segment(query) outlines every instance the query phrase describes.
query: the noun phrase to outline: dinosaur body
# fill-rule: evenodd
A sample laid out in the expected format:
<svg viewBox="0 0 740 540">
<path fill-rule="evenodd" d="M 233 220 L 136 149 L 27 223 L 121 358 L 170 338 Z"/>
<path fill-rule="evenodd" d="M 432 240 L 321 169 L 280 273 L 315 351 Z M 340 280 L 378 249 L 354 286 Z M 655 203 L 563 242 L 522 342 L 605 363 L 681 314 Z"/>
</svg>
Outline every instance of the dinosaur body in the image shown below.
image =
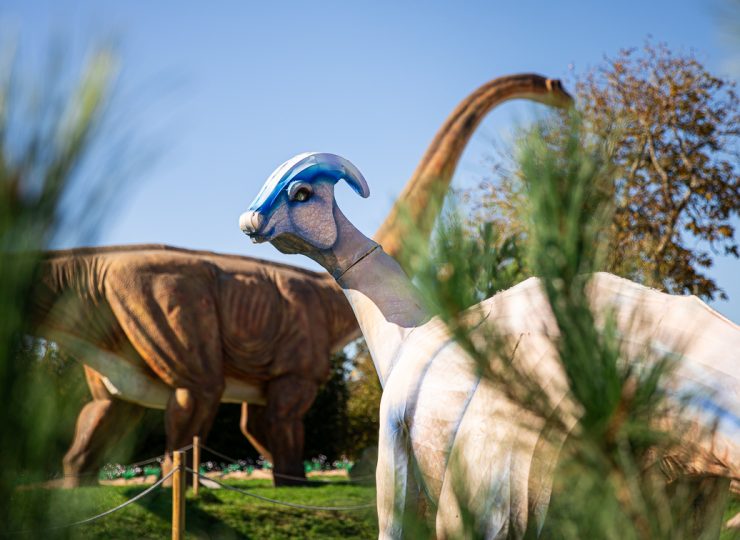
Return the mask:
<svg viewBox="0 0 740 540">
<path fill-rule="evenodd" d="M 508 397 L 505 387 L 482 375 L 478 365 L 450 335 L 443 321 L 426 315 L 415 288 L 398 263 L 352 225 L 338 207 L 333 195 L 335 182 L 346 180 L 361 196 L 369 196 L 368 185 L 352 164 L 332 154 L 304 154 L 278 168 L 266 184 L 272 192 L 260 195 L 240 220 L 241 229 L 256 242 L 268 241 L 284 253 L 302 253 L 322 265 L 340 283 L 356 315 L 382 383 L 378 461 L 376 477 L 380 538 L 406 538 L 404 518 L 422 494 L 432 506 L 437 537 L 522 538 L 529 530 L 539 532 L 549 503 L 552 474 L 561 442 L 546 436 L 544 422 Z M 740 467 L 740 437 L 735 424 L 740 415 L 740 328 L 695 298 L 666 295 L 610 274 L 598 273 L 591 277 L 587 295 L 598 320 L 613 312 L 628 362 L 640 357 L 645 347 L 680 359 L 669 389 L 677 395 L 701 389 L 707 411 L 696 411 L 695 421 L 711 429 L 716 410 L 726 410 L 731 422 L 719 425 L 720 436 L 704 442 L 703 449 L 719 467 L 712 472 L 718 500 L 697 499 L 697 509 L 708 520 L 695 530 L 703 537 L 719 530 L 720 517 L 708 507 L 721 508 L 731 479 Z M 569 432 L 579 417 L 578 405 L 570 399 L 556 344 L 557 325 L 539 280 L 533 277 L 470 308 L 481 317 L 478 324 L 495 331 L 509 349 L 501 352 L 537 382 Z"/>
<path fill-rule="evenodd" d="M 220 401 L 243 401 L 241 429 L 263 455 L 273 458 L 277 483 L 292 483 L 286 476 L 302 477 L 303 429 L 301 419 L 313 401 L 318 386 L 329 373 L 329 354 L 360 333 L 347 301 L 330 276 L 258 260 L 157 246 L 131 246 L 51 252 L 42 269 L 41 281 L 46 283 L 46 299 L 40 304 L 37 316 L 52 313 L 44 322 L 49 335 L 86 364 L 86 376 L 94 399 L 79 414 L 75 439 L 64 461 L 68 485 L 76 485 L 78 476 L 98 467 L 103 449 L 137 421 L 142 406 L 166 409 L 167 452 L 188 443 L 193 434 L 206 435 Z M 570 104 L 570 98 L 557 81 L 529 73 L 493 79 L 464 100 L 440 129 L 396 205 L 375 236 L 392 256 L 401 256 L 403 225 L 397 214 L 404 207 L 423 233 L 429 235 L 442 197 L 451 182 L 456 163 L 477 125 L 492 108 L 509 99 L 522 98 L 562 107 Z M 51 312 L 53 301 L 64 295 L 68 300 Z"/>
<path fill-rule="evenodd" d="M 498 385 L 482 376 L 478 365 L 451 337 L 444 322 L 435 318 L 416 327 L 397 329 L 400 338 L 391 354 L 392 364 L 386 371 L 381 410 L 377 483 L 381 537 L 400 538 L 404 536 L 400 516 L 417 506 L 416 497 L 426 497 L 435 512 L 435 526 L 438 537 L 522 538 L 527 531 L 541 531 L 550 499 L 551 482 L 561 440 L 543 437 L 544 422 L 507 396 Z M 737 384 L 740 359 L 740 328 L 694 297 L 673 297 L 606 273 L 594 274 L 588 289 L 591 308 L 602 316 L 614 309 L 628 359 L 639 358 L 645 347 L 652 347 L 656 359 L 672 352 L 680 359 L 671 378 L 675 395 L 694 393 L 712 397 L 706 409 L 697 411 L 697 418 L 712 422 L 717 410 L 727 411 L 712 439 L 700 440 L 704 454 L 681 464 L 681 468 L 699 476 L 718 477 L 725 490 L 719 498 L 696 505 L 699 512 L 724 505 L 730 478 L 740 472 L 740 432 L 735 424 L 740 416 L 740 389 Z M 558 415 L 565 426 L 574 427 L 579 411 L 567 394 L 567 381 L 559 363 L 556 345 L 557 327 L 539 279 L 531 278 L 477 305 L 473 317 L 495 331 L 507 348 L 499 353 L 515 363 L 541 387 L 551 403 L 558 404 Z M 364 329 L 386 319 L 378 306 L 371 306 L 361 287 L 349 280 L 344 286 Z M 390 351 L 368 345 L 382 363 Z M 463 506 L 470 520 L 465 524 Z M 359 265 L 353 271 L 367 270 Z"/>
<path fill-rule="evenodd" d="M 197 400 L 208 403 L 245 402 L 264 407 L 275 387 L 295 387 L 289 410 L 276 411 L 265 422 L 286 422 L 306 412 L 319 386 L 328 377 L 330 353 L 346 344 L 358 331 L 347 301 L 339 294 L 336 285 L 324 274 L 254 259 L 150 245 L 50 252 L 43 264 L 37 313 L 47 313 L 41 331 L 86 364 L 88 376 L 108 398 L 148 407 L 167 409 L 177 405 L 176 389 L 184 389 Z M 168 434 L 168 451 L 188 443 L 193 434 L 207 432 L 210 414 L 198 419 L 186 415 L 187 422 L 171 424 Z M 93 457 L 77 451 L 66 459 L 67 468 L 83 467 Z M 328 326 L 322 333 L 312 332 L 308 320 Z M 266 440 L 271 438 L 270 425 L 261 426 Z M 276 445 L 274 441 L 255 441 L 259 446 Z M 290 460 L 301 464 L 302 456 L 292 455 Z"/>
<path fill-rule="evenodd" d="M 119 373 L 92 355 L 85 364 L 106 374 L 106 386 L 128 388 L 124 372 L 142 383 L 163 388 L 198 387 L 213 374 L 226 378 L 223 402 L 242 402 L 240 383 L 252 385 L 250 402 L 265 405 L 265 395 L 257 393 L 265 381 L 298 371 L 316 383 L 325 381 L 329 365 L 297 361 L 296 352 L 308 348 L 314 355 L 327 355 L 345 344 L 356 334 L 356 326 L 346 301 L 337 294 L 337 287 L 325 274 L 250 258 L 187 250 L 157 245 L 131 246 L 49 252 L 44 262 L 44 285 L 49 294 L 62 302 L 54 301 L 53 316 L 45 318 L 44 333 L 57 337 L 59 342 L 85 353 L 84 345 L 76 346 L 73 342 L 98 343 L 98 349 L 125 361 Z M 307 317 L 315 317 L 329 328 L 322 340 L 308 335 L 307 328 L 299 322 Z M 120 398 L 146 406 L 165 409 L 166 399 L 142 400 L 131 392 L 121 391 Z M 65 301 L 65 293 L 74 294 L 72 301 Z M 84 281 L 74 281 L 80 276 L 86 276 Z"/>
</svg>

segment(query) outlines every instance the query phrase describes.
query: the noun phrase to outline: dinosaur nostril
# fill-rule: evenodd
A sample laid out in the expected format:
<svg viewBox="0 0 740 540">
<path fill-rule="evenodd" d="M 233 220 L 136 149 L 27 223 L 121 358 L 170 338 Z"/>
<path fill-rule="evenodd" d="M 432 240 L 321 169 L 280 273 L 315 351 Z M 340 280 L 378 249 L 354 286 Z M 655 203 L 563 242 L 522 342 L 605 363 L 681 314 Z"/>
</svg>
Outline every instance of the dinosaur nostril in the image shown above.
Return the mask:
<svg viewBox="0 0 740 540">
<path fill-rule="evenodd" d="M 241 229 L 245 234 L 252 235 L 259 231 L 263 223 L 264 219 L 260 213 L 252 211 L 247 211 L 240 216 L 239 224 Z"/>
<path fill-rule="evenodd" d="M 259 231 L 261 229 L 264 220 L 262 214 L 255 212 L 253 212 L 251 217 L 251 221 L 255 231 Z"/>
</svg>

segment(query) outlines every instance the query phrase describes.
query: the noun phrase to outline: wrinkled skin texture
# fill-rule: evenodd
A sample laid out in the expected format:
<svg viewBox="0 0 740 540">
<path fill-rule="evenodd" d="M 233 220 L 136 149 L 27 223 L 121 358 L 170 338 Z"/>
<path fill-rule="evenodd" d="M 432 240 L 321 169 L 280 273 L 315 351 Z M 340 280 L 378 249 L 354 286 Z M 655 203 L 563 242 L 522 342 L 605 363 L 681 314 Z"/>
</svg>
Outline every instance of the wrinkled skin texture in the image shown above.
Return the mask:
<svg viewBox="0 0 740 540">
<path fill-rule="evenodd" d="M 55 338 L 63 347 L 76 339 L 96 344 L 101 353 L 112 354 L 125 368 L 117 379 L 101 364 L 96 372 L 96 355 L 82 358 L 94 400 L 85 406 L 78 420 L 75 439 L 64 461 L 69 484 L 74 485 L 78 476 L 92 471 L 99 465 L 105 445 L 116 439 L 139 417 L 142 405 L 166 409 L 167 452 L 190 443 L 195 434 L 206 438 L 221 400 L 240 401 L 239 395 L 229 397 L 228 380 L 239 380 L 252 386 L 256 395 L 243 422 L 255 446 L 274 461 L 277 472 L 302 478 L 303 417 L 313 401 L 320 384 L 328 378 L 330 352 L 356 334 L 356 323 L 345 299 L 328 275 L 243 257 L 221 255 L 156 246 L 119 247 L 50 252 L 43 266 L 43 277 L 38 289 L 38 311 L 46 313 L 40 332 Z M 144 383 L 164 390 L 148 401 L 125 390 L 128 373 L 139 374 L 137 389 Z M 105 384 L 106 379 L 121 391 L 116 396 Z"/>
<path fill-rule="evenodd" d="M 290 321 L 321 342 L 327 340 L 322 316 L 280 317 L 286 305 L 296 309 L 302 301 L 311 315 L 310 295 L 281 287 L 274 277 L 287 267 L 250 259 L 239 259 L 156 246 L 131 246 L 51 253 L 41 278 L 45 282 L 64 275 L 65 289 L 52 291 L 36 315 L 40 323 L 54 299 L 67 294 L 82 320 L 75 324 L 61 316 L 47 323 L 76 331 L 77 337 L 96 350 L 114 353 L 107 364 L 133 365 L 142 368 L 130 386 L 147 386 L 146 381 L 164 383 L 154 391 L 156 399 L 167 393 L 167 412 L 168 451 L 188 443 L 191 432 L 206 435 L 225 385 L 224 377 L 230 374 L 248 382 L 257 381 L 266 406 L 253 401 L 242 404 L 241 430 L 263 455 L 273 457 L 276 472 L 302 478 L 302 416 L 311 404 L 317 385 L 324 381 L 328 370 L 328 347 L 316 346 L 293 357 L 285 352 L 281 339 L 275 337 L 273 320 Z M 374 237 L 392 257 L 401 255 L 402 228 L 397 215 L 403 207 L 422 234 L 429 234 L 437 211 L 433 199 L 447 190 L 458 160 L 478 124 L 491 109 L 510 99 L 527 99 L 559 107 L 569 106 L 571 99 L 558 82 L 532 73 L 495 78 L 464 99 L 441 127 L 394 208 Z M 77 475 L 95 470 L 100 465 L 104 448 L 138 420 L 142 407 L 109 392 L 97 371 L 88 366 L 86 372 L 94 400 L 80 413 L 75 438 L 64 462 L 69 485 L 78 484 Z M 220 263 L 213 266 L 213 258 L 231 261 L 228 299 L 235 304 L 228 323 L 238 329 L 225 335 L 218 316 Z M 336 288 L 330 304 L 340 306 L 351 336 L 358 328 L 342 294 Z M 285 387 L 297 399 L 272 403 L 269 396 L 279 396 Z M 240 369 L 233 371 L 234 349 L 238 351 Z M 219 345 L 228 339 L 232 351 L 221 352 Z M 285 363 L 296 363 L 288 370 Z"/>
</svg>

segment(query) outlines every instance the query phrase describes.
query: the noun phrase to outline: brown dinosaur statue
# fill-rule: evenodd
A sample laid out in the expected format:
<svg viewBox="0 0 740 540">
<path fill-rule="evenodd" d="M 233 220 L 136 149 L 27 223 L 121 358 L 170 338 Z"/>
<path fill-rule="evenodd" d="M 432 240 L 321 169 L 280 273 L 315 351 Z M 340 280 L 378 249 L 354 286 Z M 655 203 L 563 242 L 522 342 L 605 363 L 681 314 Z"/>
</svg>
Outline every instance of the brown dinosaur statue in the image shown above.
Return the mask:
<svg viewBox="0 0 740 540">
<path fill-rule="evenodd" d="M 78 418 L 74 442 L 63 462 L 68 485 L 77 485 L 79 477 L 98 465 L 102 450 L 135 423 L 145 407 L 165 409 L 166 453 L 190 443 L 194 434 L 207 435 L 220 402 L 246 402 L 262 408 L 250 411 L 250 438 L 260 451 L 273 458 L 276 472 L 301 477 L 303 431 L 301 419 L 313 401 L 319 385 L 328 378 L 330 352 L 355 337 L 358 328 L 348 305 L 325 274 L 256 259 L 150 245 L 80 249 L 50 252 L 43 263 L 37 298 L 38 314 L 46 314 L 41 332 L 83 363 L 93 400 L 84 407 Z"/>
<path fill-rule="evenodd" d="M 243 402 L 241 428 L 254 446 L 274 463 L 276 485 L 290 484 L 305 478 L 302 461 L 304 435 L 302 419 L 328 375 L 330 352 L 341 348 L 360 334 L 357 323 L 342 291 L 331 276 L 263 260 L 155 245 L 122 246 L 49 251 L 41 267 L 35 314 L 39 334 L 51 339 L 85 364 L 85 373 L 93 398 L 79 414 L 73 443 L 64 459 L 65 485 L 75 486 L 100 465 L 103 450 L 134 425 L 146 406 L 165 409 L 166 468 L 172 451 L 189 443 L 194 435 L 207 436 L 220 402 Z M 398 211 L 403 207 L 422 233 L 430 235 L 441 197 L 448 187 L 461 154 L 480 121 L 495 105 L 520 97 L 564 108 L 572 102 L 558 81 L 531 74 L 495 78 L 465 99 L 445 122 L 391 212 L 375 236 L 389 254 L 398 257 L 403 249 L 400 239 L 405 229 Z"/>
</svg>

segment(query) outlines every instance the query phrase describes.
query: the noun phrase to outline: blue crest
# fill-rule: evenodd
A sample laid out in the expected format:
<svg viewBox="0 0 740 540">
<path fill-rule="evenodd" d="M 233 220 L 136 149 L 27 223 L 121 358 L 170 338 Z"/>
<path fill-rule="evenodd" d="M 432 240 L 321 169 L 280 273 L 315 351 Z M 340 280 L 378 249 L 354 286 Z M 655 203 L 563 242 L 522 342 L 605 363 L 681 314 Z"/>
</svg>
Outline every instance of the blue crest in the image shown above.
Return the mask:
<svg viewBox="0 0 740 540">
<path fill-rule="evenodd" d="M 293 182 L 299 181 L 310 183 L 324 179 L 331 179 L 335 183 L 342 179 L 346 180 L 354 191 L 364 198 L 369 197 L 369 188 L 362 174 L 352 163 L 338 155 L 327 153 L 308 152 L 300 154 L 288 160 L 282 164 L 273 172 L 265 183 L 257 196 L 247 210 L 269 215 L 274 203 L 282 192 L 286 190 Z"/>
</svg>

